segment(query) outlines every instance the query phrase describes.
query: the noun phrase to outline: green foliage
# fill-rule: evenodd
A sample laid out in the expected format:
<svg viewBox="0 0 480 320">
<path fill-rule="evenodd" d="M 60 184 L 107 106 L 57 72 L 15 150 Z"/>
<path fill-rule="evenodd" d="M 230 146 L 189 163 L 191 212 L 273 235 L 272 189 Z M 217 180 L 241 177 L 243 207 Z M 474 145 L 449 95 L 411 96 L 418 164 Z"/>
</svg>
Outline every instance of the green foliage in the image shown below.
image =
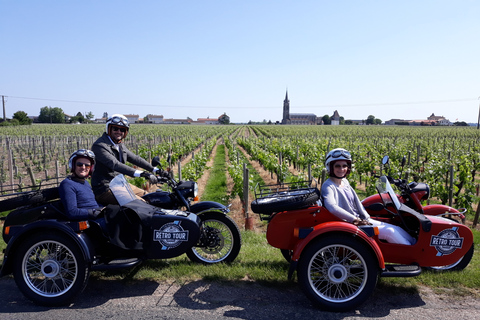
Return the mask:
<svg viewBox="0 0 480 320">
<path fill-rule="evenodd" d="M 65 117 L 62 109 L 57 107 L 51 108 L 53 107 L 46 106 L 42 108 L 41 107 L 40 113 L 38 119 L 39 122 L 44 123 L 64 123 L 65 121 Z"/>
<path fill-rule="evenodd" d="M 26 112 L 22 111 L 16 111 L 18 112 L 14 113 L 13 119 L 17 120 L 19 125 L 31 125 L 32 123 L 32 119 L 29 118 Z"/>
</svg>

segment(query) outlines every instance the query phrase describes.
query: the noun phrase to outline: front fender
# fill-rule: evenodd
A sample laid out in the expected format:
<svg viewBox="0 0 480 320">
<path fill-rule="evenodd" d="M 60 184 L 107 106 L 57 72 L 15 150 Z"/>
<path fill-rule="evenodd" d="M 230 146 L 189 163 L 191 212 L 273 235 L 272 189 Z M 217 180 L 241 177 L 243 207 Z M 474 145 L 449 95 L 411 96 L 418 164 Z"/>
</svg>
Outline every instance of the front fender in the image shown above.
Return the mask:
<svg viewBox="0 0 480 320">
<path fill-rule="evenodd" d="M 74 222 L 60 222 L 56 220 L 41 220 L 22 226 L 11 226 L 10 231 L 12 235 L 6 247 L 3 262 L 0 271 L 0 277 L 10 274 L 13 270 L 13 259 L 9 259 L 15 254 L 15 250 L 25 237 L 37 232 L 43 233 L 50 230 L 54 230 L 64 234 L 73 239 L 77 244 L 81 250 L 85 261 L 90 262 L 93 260 L 92 246 L 88 237 L 83 233 L 77 233 L 68 225 Z"/>
<path fill-rule="evenodd" d="M 201 201 L 190 206 L 190 208 L 189 212 L 195 213 L 196 214 L 200 214 L 207 211 L 216 211 L 225 213 L 229 212 L 229 208 L 224 205 L 217 202 L 209 201 Z"/>
<path fill-rule="evenodd" d="M 295 263 L 298 262 L 302 252 L 309 243 L 318 237 L 323 236 L 328 236 L 328 233 L 346 233 L 358 238 L 368 246 L 369 246 L 374 253 L 377 259 L 380 268 L 383 269 L 385 268 L 385 264 L 383 255 L 378 245 L 373 238 L 369 236 L 364 232 L 354 225 L 350 223 L 335 221 L 333 222 L 328 222 L 317 225 L 312 230 L 305 238 L 300 240 L 296 245 L 293 251 L 292 257 L 291 261 Z"/>
</svg>

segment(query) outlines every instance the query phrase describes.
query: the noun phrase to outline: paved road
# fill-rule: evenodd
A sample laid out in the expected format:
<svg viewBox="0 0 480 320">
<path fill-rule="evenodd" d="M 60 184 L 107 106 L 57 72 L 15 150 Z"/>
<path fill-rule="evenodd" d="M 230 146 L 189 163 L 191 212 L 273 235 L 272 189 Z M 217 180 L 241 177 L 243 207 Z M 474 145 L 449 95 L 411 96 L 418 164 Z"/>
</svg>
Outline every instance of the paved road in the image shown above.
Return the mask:
<svg viewBox="0 0 480 320">
<path fill-rule="evenodd" d="M 103 319 L 113 318 L 117 319 L 250 319 L 254 320 L 269 319 L 383 319 L 480 319 L 480 303 L 473 299 L 463 300 L 434 295 L 430 293 L 406 292 L 391 294 L 393 288 L 378 287 L 370 299 L 357 310 L 339 313 L 326 312 L 313 308 L 296 285 L 281 289 L 263 286 L 257 283 L 244 282 L 224 283 L 211 283 L 203 281 L 192 282 L 181 286 L 175 283 L 143 281 L 132 282 L 91 279 L 85 291 L 71 306 L 62 308 L 49 308 L 37 306 L 26 300 L 18 290 L 11 277 L 0 278 L 0 319 L 60 319 L 64 320 Z"/>
</svg>

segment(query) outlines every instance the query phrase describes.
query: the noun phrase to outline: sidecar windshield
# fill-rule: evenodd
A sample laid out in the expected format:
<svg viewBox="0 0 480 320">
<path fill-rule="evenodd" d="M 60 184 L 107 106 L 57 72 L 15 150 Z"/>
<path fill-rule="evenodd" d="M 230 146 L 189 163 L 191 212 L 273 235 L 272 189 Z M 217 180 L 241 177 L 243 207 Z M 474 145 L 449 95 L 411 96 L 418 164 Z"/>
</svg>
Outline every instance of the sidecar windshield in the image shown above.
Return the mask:
<svg viewBox="0 0 480 320">
<path fill-rule="evenodd" d="M 113 179 L 112 179 L 109 186 L 112 192 L 120 205 L 124 206 L 123 205 L 128 203 L 136 199 L 136 197 L 131 188 L 129 184 L 126 180 L 124 176 L 125 175 L 119 174 Z"/>
<path fill-rule="evenodd" d="M 382 176 L 377 180 L 376 185 L 377 191 L 378 191 L 381 198 L 385 206 L 390 203 L 393 203 L 396 209 L 399 210 L 401 206 L 400 202 L 386 176 Z"/>
</svg>

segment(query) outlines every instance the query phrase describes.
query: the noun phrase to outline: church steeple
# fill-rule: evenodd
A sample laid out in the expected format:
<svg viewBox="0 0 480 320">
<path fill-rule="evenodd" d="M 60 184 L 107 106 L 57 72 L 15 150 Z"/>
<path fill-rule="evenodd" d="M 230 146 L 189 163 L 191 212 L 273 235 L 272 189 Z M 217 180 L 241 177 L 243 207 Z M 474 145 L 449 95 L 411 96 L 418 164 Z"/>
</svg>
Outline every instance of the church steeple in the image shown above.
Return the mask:
<svg viewBox="0 0 480 320">
<path fill-rule="evenodd" d="M 283 115 L 282 124 L 289 124 L 290 122 L 289 104 L 288 94 L 288 90 L 287 88 L 285 98 L 283 106 Z"/>
</svg>

